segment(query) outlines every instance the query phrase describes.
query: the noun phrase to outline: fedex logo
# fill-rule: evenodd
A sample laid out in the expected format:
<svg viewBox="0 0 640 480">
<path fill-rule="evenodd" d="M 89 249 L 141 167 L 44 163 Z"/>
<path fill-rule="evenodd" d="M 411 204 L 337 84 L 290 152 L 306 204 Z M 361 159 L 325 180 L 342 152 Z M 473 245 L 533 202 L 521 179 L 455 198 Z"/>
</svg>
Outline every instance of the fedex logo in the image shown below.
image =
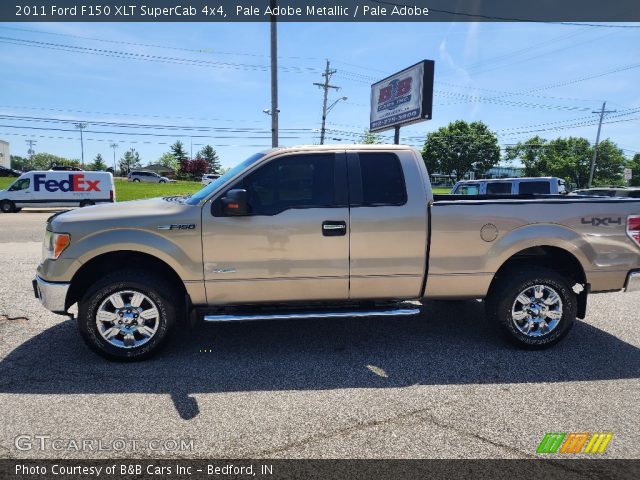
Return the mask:
<svg viewBox="0 0 640 480">
<path fill-rule="evenodd" d="M 46 174 L 34 174 L 34 191 L 40 191 L 41 185 L 47 192 L 54 192 L 58 191 L 67 192 L 82 192 L 101 191 L 98 186 L 99 180 L 92 181 L 90 180 L 85 180 L 84 174 L 69 174 L 67 180 L 62 180 L 46 179 Z"/>
</svg>

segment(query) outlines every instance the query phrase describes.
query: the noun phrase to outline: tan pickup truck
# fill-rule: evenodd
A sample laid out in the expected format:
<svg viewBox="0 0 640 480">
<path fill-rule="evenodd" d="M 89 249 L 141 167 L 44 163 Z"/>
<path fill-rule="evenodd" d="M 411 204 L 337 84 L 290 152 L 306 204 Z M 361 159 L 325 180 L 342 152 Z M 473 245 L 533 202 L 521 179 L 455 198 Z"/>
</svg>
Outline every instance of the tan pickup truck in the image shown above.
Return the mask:
<svg viewBox="0 0 640 480">
<path fill-rule="evenodd" d="M 400 303 L 409 300 L 442 299 L 485 299 L 488 314 L 512 340 L 527 348 L 553 345 L 568 333 L 576 317 L 584 318 L 588 293 L 622 290 L 640 290 L 640 201 L 631 199 L 554 196 L 434 196 L 423 160 L 414 148 L 388 145 L 354 146 L 308 146 L 274 149 L 252 156 L 192 196 L 160 198 L 87 207 L 55 215 L 48 220 L 42 260 L 33 283 L 36 296 L 51 311 L 64 315 L 77 302 L 79 330 L 91 349 L 111 359 L 134 360 L 156 352 L 176 324 L 203 321 L 237 321 L 265 319 L 402 315 L 419 314 L 419 308 Z"/>
</svg>

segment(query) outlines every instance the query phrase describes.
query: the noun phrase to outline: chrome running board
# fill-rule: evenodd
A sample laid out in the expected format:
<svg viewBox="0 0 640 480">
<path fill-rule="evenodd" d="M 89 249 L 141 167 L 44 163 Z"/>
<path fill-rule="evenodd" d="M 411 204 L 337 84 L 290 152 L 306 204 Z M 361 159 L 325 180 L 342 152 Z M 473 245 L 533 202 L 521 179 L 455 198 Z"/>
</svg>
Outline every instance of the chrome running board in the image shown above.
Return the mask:
<svg viewBox="0 0 640 480">
<path fill-rule="evenodd" d="M 420 313 L 420 309 L 392 309 L 388 310 L 348 311 L 330 311 L 324 312 L 320 311 L 312 312 L 300 312 L 261 314 L 235 314 L 237 315 L 223 314 L 205 315 L 203 319 L 207 322 L 249 321 L 258 320 L 273 320 L 296 319 L 323 318 L 365 317 L 390 316 L 406 316 L 415 315 Z"/>
</svg>

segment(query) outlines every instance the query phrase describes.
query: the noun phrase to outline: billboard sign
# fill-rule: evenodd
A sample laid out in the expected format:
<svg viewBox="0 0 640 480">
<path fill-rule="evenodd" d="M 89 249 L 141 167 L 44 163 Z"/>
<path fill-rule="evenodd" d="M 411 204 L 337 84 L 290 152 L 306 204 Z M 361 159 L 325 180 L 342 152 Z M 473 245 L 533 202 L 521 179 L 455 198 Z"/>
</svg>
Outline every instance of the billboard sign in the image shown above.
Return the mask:
<svg viewBox="0 0 640 480">
<path fill-rule="evenodd" d="M 632 169 L 630 168 L 625 168 L 624 171 L 624 180 L 627 181 L 631 180 L 632 178 Z"/>
<path fill-rule="evenodd" d="M 424 60 L 376 83 L 371 86 L 371 98 L 370 131 L 376 132 L 433 118 L 432 117 L 434 66 L 434 60 Z"/>
</svg>

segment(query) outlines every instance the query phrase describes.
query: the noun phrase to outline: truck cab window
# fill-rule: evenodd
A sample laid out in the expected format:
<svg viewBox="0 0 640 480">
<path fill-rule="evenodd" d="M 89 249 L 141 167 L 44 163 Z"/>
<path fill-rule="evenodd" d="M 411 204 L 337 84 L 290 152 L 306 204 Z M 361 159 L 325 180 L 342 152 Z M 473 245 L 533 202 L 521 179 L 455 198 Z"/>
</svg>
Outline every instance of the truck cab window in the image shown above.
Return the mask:
<svg viewBox="0 0 640 480">
<path fill-rule="evenodd" d="M 488 182 L 486 188 L 486 194 L 496 194 L 507 195 L 511 194 L 512 185 L 511 182 Z"/>
<path fill-rule="evenodd" d="M 30 179 L 28 178 L 23 178 L 25 179 L 20 179 L 15 182 L 9 189 L 9 191 L 16 191 L 25 190 L 29 188 L 30 184 Z"/>
<path fill-rule="evenodd" d="M 280 158 L 268 163 L 246 177 L 237 185 L 232 188 L 243 188 L 247 191 L 249 215 L 275 215 L 289 209 L 300 208 L 325 208 L 334 206 L 334 154 L 316 154 L 314 155 L 294 155 Z"/>
<path fill-rule="evenodd" d="M 519 183 L 519 194 L 550 194 L 550 185 L 548 181 L 527 181 Z"/>
<path fill-rule="evenodd" d="M 371 206 L 392 205 L 397 206 L 405 204 L 407 199 L 405 184 L 401 166 L 399 160 L 396 155 L 387 153 L 359 153 L 362 182 L 362 206 Z"/>
<path fill-rule="evenodd" d="M 455 193 L 455 194 L 466 195 L 479 195 L 480 191 L 479 184 L 462 184 L 464 185 L 459 185 Z"/>
</svg>

